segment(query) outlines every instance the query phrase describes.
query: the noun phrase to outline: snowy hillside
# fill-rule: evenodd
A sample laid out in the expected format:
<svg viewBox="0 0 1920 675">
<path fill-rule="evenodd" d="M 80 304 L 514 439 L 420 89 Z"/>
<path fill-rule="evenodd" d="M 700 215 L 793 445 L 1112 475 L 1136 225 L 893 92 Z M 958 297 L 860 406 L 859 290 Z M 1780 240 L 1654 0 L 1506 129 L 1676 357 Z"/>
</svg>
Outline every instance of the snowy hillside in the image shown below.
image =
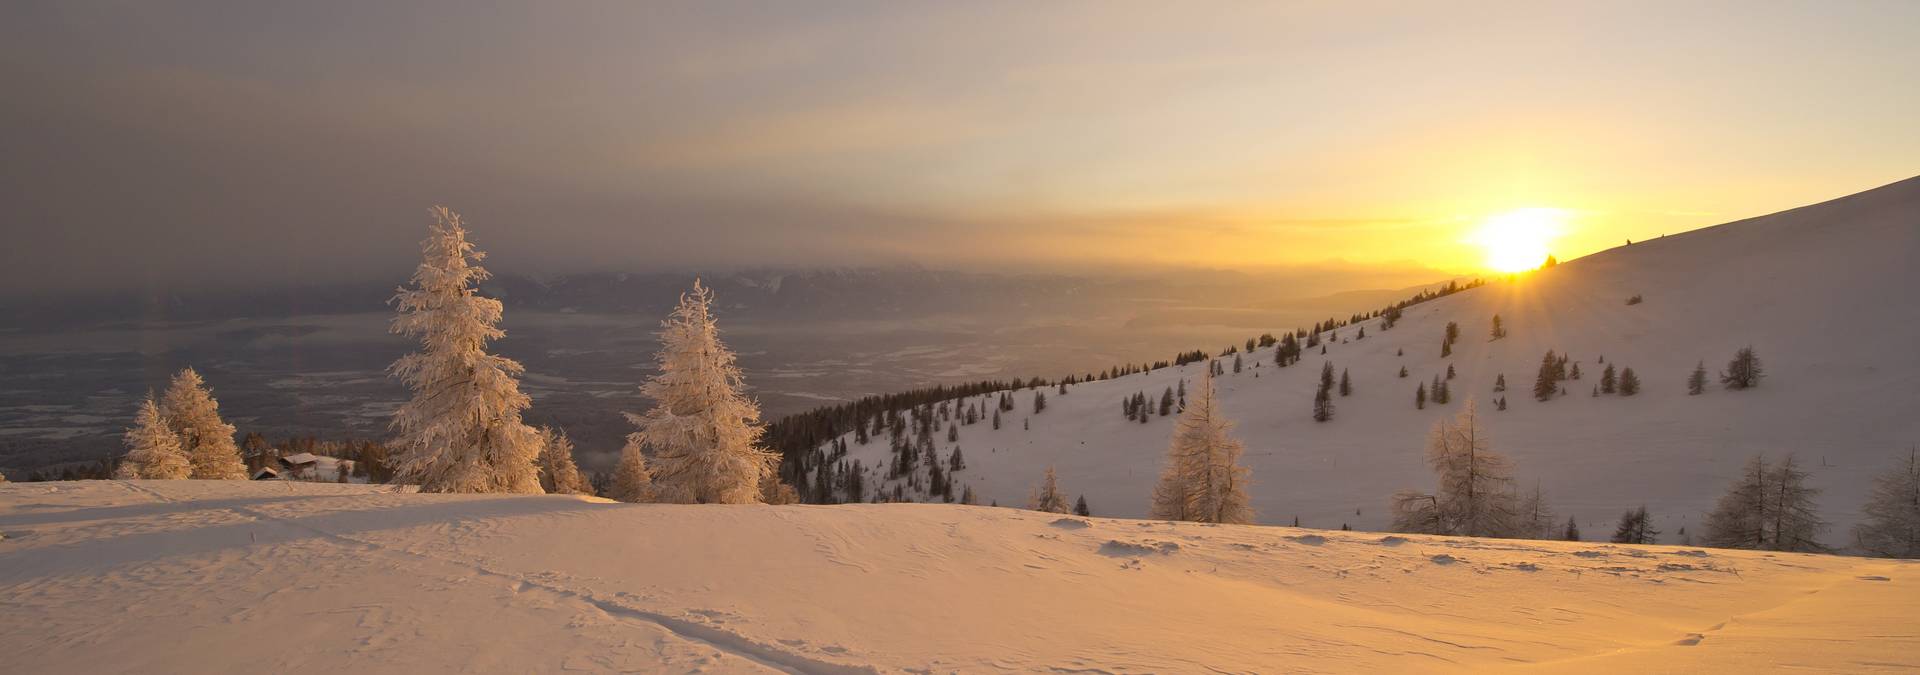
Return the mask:
<svg viewBox="0 0 1920 675">
<path fill-rule="evenodd" d="M 1625 246 L 1411 307 L 1390 331 L 1376 319 L 1341 329 L 1325 355 L 1310 347 L 1297 365 L 1275 368 L 1272 347 L 1245 354 L 1245 369 L 1220 377 L 1220 394 L 1246 445 L 1258 522 L 1377 530 L 1387 524 L 1388 497 L 1402 488 L 1431 489 L 1433 479 L 1422 459 L 1425 436 L 1435 421 L 1452 414 L 1471 397 L 1481 404 L 1495 449 L 1513 457 L 1522 486 L 1539 485 L 1562 517 L 1576 515 L 1589 538 L 1605 535 L 1620 512 L 1645 503 L 1669 543 L 1683 526 L 1692 530 L 1750 455 L 1795 453 L 1811 470 L 1831 543 L 1843 545 L 1871 479 L 1920 438 L 1920 280 L 1920 185 L 1919 177 L 1827 203 Z M 1034 414 L 1031 389 L 1020 391 L 998 431 L 985 424 L 962 425 L 955 443 L 936 433 L 941 458 L 962 447 L 967 467 L 952 478 L 976 491 L 979 502 L 1021 506 L 1047 466 L 1055 466 L 1068 496 L 1085 494 L 1095 515 L 1142 517 L 1170 435 L 1173 418 L 1155 416 L 1143 425 L 1123 417 L 1123 399 L 1140 391 L 1155 403 L 1166 389 L 1199 376 L 1204 363 L 1047 390 L 1046 411 Z M 1703 395 L 1689 396 L 1685 380 L 1699 361 L 1716 375 L 1739 348 L 1750 344 L 1765 361 L 1766 377 L 1758 388 L 1732 392 L 1712 383 Z M 1569 394 L 1541 403 L 1530 395 L 1536 372 L 1546 351 L 1569 355 L 1585 377 L 1564 383 Z M 1335 398 L 1335 419 L 1317 424 L 1311 406 L 1323 362 L 1351 375 L 1353 395 Z M 1590 395 L 1604 367 L 1632 367 L 1643 384 L 1638 396 Z M 849 456 L 869 468 L 870 497 L 890 453 L 885 435 L 862 446 L 848 434 Z M 1415 390 L 1452 366 L 1451 403 L 1415 408 Z M 1440 355 L 1447 323 L 1458 323 L 1462 335 L 1449 358 Z M 1494 411 L 1494 383 L 1506 377 L 1508 410 Z M 1489 339 L 1494 315 L 1503 319 L 1507 337 Z M 993 397 L 968 400 L 992 410 Z"/>
<path fill-rule="evenodd" d="M 0 640 L 10 672 L 725 672 L 1236 671 L 1459 672 L 1545 664 L 1555 672 L 1748 672 L 1765 667 L 1872 673 L 1912 666 L 1920 644 L 1913 630 L 1920 601 L 1920 563 L 1829 556 L 1547 542 L 1499 541 L 1063 517 L 1029 511 L 939 505 L 755 506 L 628 505 L 577 497 L 405 494 L 386 486 L 210 481 L 89 481 L 0 485 Z"/>
</svg>

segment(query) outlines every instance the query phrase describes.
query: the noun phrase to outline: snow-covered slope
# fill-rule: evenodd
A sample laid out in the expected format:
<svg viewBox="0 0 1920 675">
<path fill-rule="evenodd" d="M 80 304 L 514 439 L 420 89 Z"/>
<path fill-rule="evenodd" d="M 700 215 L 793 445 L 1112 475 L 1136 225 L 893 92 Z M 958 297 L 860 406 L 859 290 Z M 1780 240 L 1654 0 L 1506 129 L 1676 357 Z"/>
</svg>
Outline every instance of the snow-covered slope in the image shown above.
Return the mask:
<svg viewBox="0 0 1920 675">
<path fill-rule="evenodd" d="M 1001 671 L 1142 672 L 1450 672 L 1544 667 L 1554 672 L 1745 672 L 1796 667 L 1828 672 L 1888 671 L 1920 665 L 1920 564 L 1833 556 L 1397 536 L 1284 528 L 1068 518 L 1028 511 L 939 505 L 755 506 L 625 505 L 574 497 L 404 494 L 384 486 L 225 481 L 89 481 L 0 485 L 0 646 L 8 673 L 369 672 L 968 672 Z"/>
<path fill-rule="evenodd" d="M 1253 502 L 1262 522 L 1371 529 L 1385 527 L 1388 496 L 1402 488 L 1432 489 L 1421 451 L 1430 426 L 1472 398 L 1480 402 L 1496 449 L 1512 455 L 1524 485 L 1538 484 L 1561 513 L 1577 516 L 1588 537 L 1604 536 L 1621 511 L 1645 503 L 1671 543 L 1681 527 L 1694 528 L 1749 455 L 1795 453 L 1812 471 L 1833 544 L 1844 544 L 1872 475 L 1920 439 L 1920 227 L 1920 177 L 1830 202 L 1612 249 L 1549 269 L 1413 306 L 1393 330 L 1381 330 L 1378 319 L 1342 329 L 1324 357 L 1312 348 L 1297 366 L 1274 368 L 1271 347 L 1247 354 L 1245 371 L 1220 378 L 1225 409 L 1238 423 L 1254 479 Z M 997 432 L 984 423 L 961 427 L 957 444 L 937 433 L 941 457 L 960 445 L 969 466 L 954 477 L 977 490 L 981 503 L 1022 504 L 1047 465 L 1056 466 L 1065 491 L 1086 495 L 1096 515 L 1142 516 L 1172 428 L 1172 417 L 1136 424 L 1122 417 L 1122 398 L 1142 390 L 1151 398 L 1206 367 L 1196 364 L 1070 387 L 1064 396 L 1049 390 L 1047 411 L 1034 415 L 1028 390 Z M 1765 362 L 1767 377 L 1758 389 L 1687 395 L 1685 379 L 1698 361 L 1716 374 L 1739 347 L 1752 345 Z M 1586 377 L 1567 383 L 1570 395 L 1541 403 L 1529 396 L 1536 370 L 1548 349 L 1571 356 Z M 1320 424 L 1311 419 L 1312 400 L 1323 361 L 1350 373 L 1356 392 L 1336 401 L 1336 419 Z M 1590 396 L 1602 359 L 1637 372 L 1645 388 L 1637 397 Z M 1456 369 L 1452 404 L 1414 409 L 1414 389 L 1451 365 Z M 884 437 L 849 452 L 869 467 L 879 467 L 890 454 Z M 1450 359 L 1439 356 L 1445 325 L 1458 322 L 1463 334 Z M 1503 373 L 1509 384 L 1507 411 L 1492 410 L 1493 383 Z M 1489 341 L 1490 319 L 1502 317 L 1509 337 Z"/>
</svg>

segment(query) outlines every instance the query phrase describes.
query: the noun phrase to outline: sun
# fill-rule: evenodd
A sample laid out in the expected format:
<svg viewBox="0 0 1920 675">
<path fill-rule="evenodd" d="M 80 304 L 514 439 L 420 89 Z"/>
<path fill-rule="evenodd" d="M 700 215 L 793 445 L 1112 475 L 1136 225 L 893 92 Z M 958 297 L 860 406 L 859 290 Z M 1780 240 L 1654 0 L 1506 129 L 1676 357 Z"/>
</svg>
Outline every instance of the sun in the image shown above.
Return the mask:
<svg viewBox="0 0 1920 675">
<path fill-rule="evenodd" d="M 1485 265 L 1492 270 L 1504 273 L 1514 273 L 1536 269 L 1544 263 L 1549 254 L 1549 243 L 1561 233 L 1569 213 L 1564 209 L 1531 207 L 1512 210 L 1489 217 L 1481 225 L 1467 240 L 1481 247 L 1485 256 Z"/>
</svg>

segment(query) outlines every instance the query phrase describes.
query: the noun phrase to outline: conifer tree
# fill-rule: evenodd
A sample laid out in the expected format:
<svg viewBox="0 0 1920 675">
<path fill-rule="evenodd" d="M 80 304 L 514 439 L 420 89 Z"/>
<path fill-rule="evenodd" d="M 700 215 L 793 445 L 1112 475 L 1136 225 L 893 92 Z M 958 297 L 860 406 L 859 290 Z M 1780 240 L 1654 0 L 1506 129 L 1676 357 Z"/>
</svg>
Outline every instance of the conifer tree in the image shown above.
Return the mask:
<svg viewBox="0 0 1920 675">
<path fill-rule="evenodd" d="M 1610 542 L 1620 544 L 1655 544 L 1659 531 L 1652 528 L 1649 515 L 1645 506 L 1643 505 L 1636 509 L 1625 511 Z"/>
<path fill-rule="evenodd" d="M 1558 359 L 1553 351 L 1549 350 L 1544 357 L 1536 378 L 1533 393 L 1537 400 L 1544 401 L 1551 400 L 1558 392 L 1557 378 L 1555 374 L 1555 369 Z"/>
<path fill-rule="evenodd" d="M 1581 534 L 1578 528 L 1576 518 L 1569 516 L 1563 535 L 1563 539 L 1567 541 L 1581 541 Z"/>
<path fill-rule="evenodd" d="M 1491 318 L 1491 339 L 1496 340 L 1503 338 L 1507 335 L 1500 316 L 1496 314 Z"/>
<path fill-rule="evenodd" d="M 1038 414 L 1044 412 L 1046 405 L 1046 398 L 1043 391 L 1036 390 L 1033 401 L 1033 410 L 1034 414 Z"/>
<path fill-rule="evenodd" d="M 1876 477 L 1867 502 L 1862 508 L 1863 519 L 1853 530 L 1858 548 L 1869 555 L 1896 558 L 1920 558 L 1920 451 L 1910 448 L 1909 454 L 1894 467 Z"/>
<path fill-rule="evenodd" d="M 1317 388 L 1313 403 L 1313 419 L 1317 422 L 1326 422 L 1332 419 L 1334 411 L 1334 407 L 1329 389 L 1325 387 Z"/>
<path fill-rule="evenodd" d="M 1640 388 L 1640 383 L 1639 379 L 1630 366 L 1621 370 L 1618 390 L 1620 395 L 1625 396 L 1632 396 L 1637 394 Z"/>
<path fill-rule="evenodd" d="M 128 450 L 116 471 L 115 477 L 121 479 L 146 479 L 171 480 L 188 478 L 191 472 L 189 458 L 181 447 L 179 436 L 167 427 L 151 393 L 143 400 L 136 415 L 135 426 L 126 431 L 123 438 Z"/>
<path fill-rule="evenodd" d="M 244 480 L 248 478 L 246 467 L 234 438 L 235 428 L 220 418 L 217 404 L 201 377 L 191 368 L 186 368 L 174 376 L 166 392 L 160 409 L 168 427 L 178 436 L 180 446 L 185 452 L 191 466 L 190 478 L 200 479 Z"/>
<path fill-rule="evenodd" d="M 644 384 L 641 392 L 656 403 L 645 414 L 627 416 L 638 428 L 629 443 L 649 449 L 655 499 L 670 503 L 762 503 L 762 482 L 775 472 L 778 456 L 760 447 L 759 407 L 742 393 L 744 384 L 732 351 L 721 342 L 711 310 L 713 294 L 696 279 L 692 292 L 682 295 L 678 306 L 661 325 L 657 374 Z M 922 446 L 930 448 L 931 414 L 916 414 Z"/>
<path fill-rule="evenodd" d="M 399 311 L 391 325 L 392 332 L 420 340 L 421 349 L 396 361 L 388 370 L 410 388 L 414 396 L 395 411 L 391 426 L 397 433 L 396 482 L 419 484 L 421 492 L 541 492 L 536 461 L 542 447 L 538 433 L 520 420 L 530 401 L 519 389 L 517 379 L 524 370 L 518 362 L 485 352 L 486 344 L 505 335 L 498 327 L 503 307 L 498 300 L 477 296 L 476 284 L 490 275 L 478 263 L 486 256 L 469 242 L 459 216 L 443 206 L 431 210 L 435 221 L 422 247 L 423 259 L 412 278 L 412 287 L 400 289 L 393 301 Z"/>
<path fill-rule="evenodd" d="M 1799 469 L 1791 453 L 1777 465 L 1769 465 L 1760 455 L 1752 458 L 1726 494 L 1721 497 L 1714 510 L 1708 514 L 1702 544 L 1715 547 L 1813 552 L 1826 550 L 1815 538 L 1828 525 L 1816 515 L 1812 499 L 1819 491 L 1805 486 L 1806 472 Z"/>
<path fill-rule="evenodd" d="M 1078 497 L 1073 508 L 1073 514 L 1080 516 L 1091 516 L 1091 512 L 1084 494 Z"/>
<path fill-rule="evenodd" d="M 1219 409 L 1212 376 L 1208 376 L 1200 382 L 1194 399 L 1178 419 L 1159 481 L 1153 492 L 1151 516 L 1158 519 L 1224 523 L 1252 523 L 1253 515 L 1246 492 L 1250 471 L 1239 464 L 1244 446 L 1230 434 L 1232 426 Z"/>
<path fill-rule="evenodd" d="M 1446 379 L 1449 380 L 1455 379 L 1456 375 L 1455 367 L 1450 363 L 1447 368 L 1446 375 Z"/>
<path fill-rule="evenodd" d="M 1341 374 L 1339 386 L 1339 392 L 1342 397 L 1350 396 L 1352 392 L 1352 387 L 1347 369 L 1343 368 Z"/>
<path fill-rule="evenodd" d="M 960 503 L 966 505 L 977 505 L 978 503 L 976 495 L 970 485 L 964 485 L 960 499 Z"/>
<path fill-rule="evenodd" d="M 1721 375 L 1721 382 L 1726 389 L 1745 389 L 1757 386 L 1764 375 L 1762 364 L 1751 346 L 1740 348 Z"/>
<path fill-rule="evenodd" d="M 1615 368 L 1613 364 L 1608 364 L 1602 374 L 1598 389 L 1599 393 L 1606 394 L 1615 394 L 1618 379 Z"/>
<path fill-rule="evenodd" d="M 1507 388 L 1506 381 L 1503 374 L 1498 374 L 1492 390 L 1496 393 L 1505 392 Z"/>
<path fill-rule="evenodd" d="M 613 473 L 611 485 L 606 494 L 608 498 L 630 503 L 642 503 L 654 501 L 652 473 L 648 467 L 637 433 L 629 435 Z M 853 498 L 858 499 L 857 493 Z"/>
<path fill-rule="evenodd" d="M 1707 382 L 1707 371 L 1704 366 L 1704 362 L 1700 361 L 1687 379 L 1689 395 L 1699 395 L 1704 392 Z"/>
<path fill-rule="evenodd" d="M 539 478 L 542 489 L 548 494 L 592 494 L 592 488 L 585 474 L 577 466 L 573 457 L 574 445 L 564 432 L 547 427 L 541 427 L 539 431 L 542 443 Z"/>
<path fill-rule="evenodd" d="M 1415 398 L 1416 404 L 1416 409 L 1424 409 L 1427 399 L 1426 386 L 1424 382 L 1417 385 Z"/>
<path fill-rule="evenodd" d="M 1403 532 L 1468 536 L 1510 537 L 1529 527 L 1521 517 L 1519 501 L 1513 491 L 1509 464 L 1505 457 L 1492 450 L 1478 422 L 1474 404 L 1470 399 L 1455 419 L 1438 421 L 1429 437 L 1428 459 L 1439 478 L 1439 488 L 1431 494 L 1405 490 L 1395 495 L 1392 505 L 1393 530 Z"/>
<path fill-rule="evenodd" d="M 1408 377 L 1409 373 L 1406 367 L 1404 365 L 1399 368 L 1398 377 L 1403 378 Z"/>
<path fill-rule="evenodd" d="M 1033 491 L 1030 497 L 1028 509 L 1037 511 L 1053 513 L 1068 513 L 1070 509 L 1064 497 L 1059 490 L 1055 470 L 1050 465 L 1045 471 L 1042 484 Z"/>
</svg>

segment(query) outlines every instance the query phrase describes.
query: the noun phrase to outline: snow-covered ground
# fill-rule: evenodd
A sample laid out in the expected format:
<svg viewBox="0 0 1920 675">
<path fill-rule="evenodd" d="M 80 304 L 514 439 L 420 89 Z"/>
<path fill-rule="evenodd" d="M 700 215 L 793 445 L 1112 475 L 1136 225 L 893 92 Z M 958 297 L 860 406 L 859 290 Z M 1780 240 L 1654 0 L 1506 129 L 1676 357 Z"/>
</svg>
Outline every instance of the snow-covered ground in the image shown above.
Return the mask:
<svg viewBox="0 0 1920 675">
<path fill-rule="evenodd" d="M 1822 204 L 1616 248 L 1545 270 L 1410 307 L 1396 328 L 1381 331 L 1378 319 L 1342 329 L 1324 357 L 1313 348 L 1293 367 L 1274 368 L 1271 347 L 1245 355 L 1245 369 L 1219 379 L 1224 409 L 1237 423 L 1253 478 L 1252 501 L 1262 523 L 1383 529 L 1390 495 L 1403 488 L 1431 490 L 1434 482 L 1422 455 L 1428 429 L 1472 398 L 1481 405 L 1494 448 L 1513 457 L 1522 488 L 1541 487 L 1562 518 L 1576 515 L 1587 538 L 1605 537 L 1622 511 L 1645 504 L 1665 542 L 1678 542 L 1680 527 L 1693 532 L 1742 464 L 1756 452 L 1776 458 L 1793 451 L 1811 472 L 1831 544 L 1845 546 L 1873 474 L 1888 467 L 1920 438 L 1920 280 L 1920 177 Z M 1173 417 L 1130 423 L 1122 414 L 1122 398 L 1142 391 L 1152 400 L 1184 378 L 1191 384 L 1206 366 L 1199 363 L 1070 387 L 1064 396 L 1048 388 L 1048 408 L 1036 416 L 1030 390 L 1016 393 L 1017 406 L 997 432 L 984 422 L 960 428 L 957 443 L 947 443 L 944 426 L 934 435 L 941 458 L 961 446 L 968 467 L 953 477 L 977 491 L 979 501 L 1021 506 L 1047 466 L 1056 466 L 1064 492 L 1086 496 L 1095 515 L 1143 517 L 1171 433 Z M 1716 375 L 1739 348 L 1750 344 L 1763 359 L 1767 375 L 1759 389 L 1727 392 L 1715 382 L 1703 396 L 1689 396 L 1684 381 L 1699 361 Z M 1530 396 L 1536 370 L 1547 350 L 1570 355 L 1583 374 L 1564 397 L 1541 403 Z M 1336 417 L 1325 424 L 1312 420 L 1312 398 L 1325 360 L 1352 377 L 1354 395 L 1335 398 Z M 1639 396 L 1590 396 L 1606 363 L 1633 368 L 1644 386 Z M 1455 367 L 1451 404 L 1414 408 L 1415 386 L 1447 371 Z M 877 472 L 890 455 L 885 435 L 862 447 L 848 435 L 849 455 Z M 1449 359 L 1439 356 L 1446 323 L 1458 322 L 1462 336 Z M 1505 374 L 1507 411 L 1493 411 L 1493 382 Z M 1509 336 L 1489 340 L 1494 315 L 1502 317 Z M 883 475 L 869 476 L 868 495 Z"/>
<path fill-rule="evenodd" d="M 1829 556 L 1552 542 L 1476 540 L 1263 527 L 1073 518 L 1028 511 L 947 505 L 745 506 L 629 505 L 565 496 L 418 495 L 380 486 L 235 481 L 89 481 L 0 485 L 0 645 L 7 673 L 711 671 L 715 672 L 1403 672 L 1528 669 L 1556 672 L 1734 672 L 1794 668 L 1831 672 L 1890 671 L 1920 667 L 1920 563 Z"/>
</svg>

